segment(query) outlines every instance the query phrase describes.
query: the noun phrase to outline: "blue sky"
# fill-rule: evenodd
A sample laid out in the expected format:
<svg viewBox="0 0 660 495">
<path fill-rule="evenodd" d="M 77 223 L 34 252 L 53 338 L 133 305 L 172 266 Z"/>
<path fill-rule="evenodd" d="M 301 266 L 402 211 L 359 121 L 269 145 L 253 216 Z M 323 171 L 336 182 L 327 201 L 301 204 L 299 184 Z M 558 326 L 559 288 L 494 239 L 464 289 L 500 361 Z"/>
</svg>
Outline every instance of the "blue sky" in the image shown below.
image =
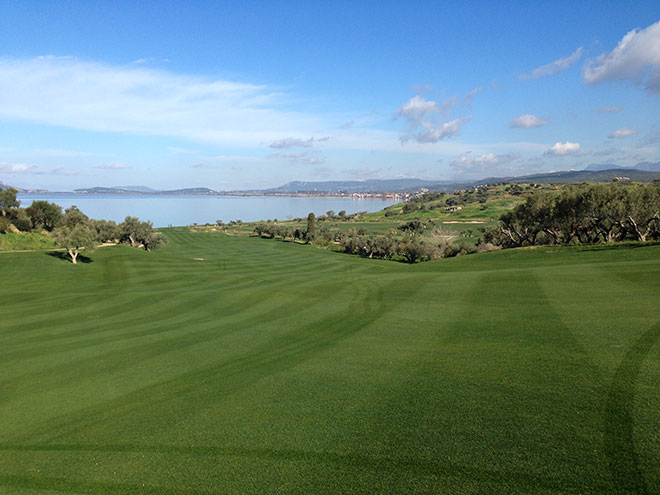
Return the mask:
<svg viewBox="0 0 660 495">
<path fill-rule="evenodd" d="M 276 186 L 291 180 L 343 180 L 412 177 L 447 180 L 524 174 L 555 170 L 580 169 L 597 162 L 629 166 L 646 161 L 660 161 L 660 2 L 241 2 L 25 2 L 0 0 L 0 181 L 17 186 L 66 190 L 89 186 L 141 185 L 162 188 L 203 186 L 227 190 Z"/>
</svg>

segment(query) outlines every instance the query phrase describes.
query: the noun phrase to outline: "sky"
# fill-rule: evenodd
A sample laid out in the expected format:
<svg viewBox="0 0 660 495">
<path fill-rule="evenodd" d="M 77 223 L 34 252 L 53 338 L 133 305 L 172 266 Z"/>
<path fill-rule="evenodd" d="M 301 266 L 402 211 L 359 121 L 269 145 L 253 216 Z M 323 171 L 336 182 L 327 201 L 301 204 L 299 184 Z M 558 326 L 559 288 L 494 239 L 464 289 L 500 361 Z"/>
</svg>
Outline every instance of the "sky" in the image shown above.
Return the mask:
<svg viewBox="0 0 660 495">
<path fill-rule="evenodd" d="M 660 5 L 659 1 L 579 2 L 437 2 L 341 1 L 240 2 L 0 1 L 0 181 L 17 187 L 62 190 L 98 186 L 144 185 L 157 189 L 196 187 L 229 190 L 275 187 L 290 181 L 360 180 L 377 178 L 476 179 L 584 168 L 592 164 L 632 165 L 660 161 Z"/>
</svg>

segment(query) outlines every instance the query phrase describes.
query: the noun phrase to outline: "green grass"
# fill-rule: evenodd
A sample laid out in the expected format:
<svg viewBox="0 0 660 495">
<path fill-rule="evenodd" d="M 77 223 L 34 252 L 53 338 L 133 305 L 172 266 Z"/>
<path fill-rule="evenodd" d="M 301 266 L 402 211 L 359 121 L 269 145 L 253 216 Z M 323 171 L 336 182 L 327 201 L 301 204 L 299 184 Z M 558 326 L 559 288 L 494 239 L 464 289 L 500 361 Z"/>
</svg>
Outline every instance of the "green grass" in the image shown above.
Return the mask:
<svg viewBox="0 0 660 495">
<path fill-rule="evenodd" d="M 429 199 L 434 196 L 425 196 L 423 201 L 412 202 L 413 204 L 425 208 L 403 214 L 403 208 L 408 203 L 398 203 L 376 212 L 366 213 L 347 219 L 317 217 L 317 229 L 327 228 L 333 236 L 354 230 L 363 231 L 369 236 L 374 235 L 393 234 L 395 238 L 401 240 L 403 236 L 399 228 L 402 224 L 416 218 L 426 222 L 430 220 L 434 225 L 426 230 L 426 236 L 437 229 L 454 232 L 458 237 L 454 243 L 476 246 L 483 228 L 495 226 L 503 213 L 510 210 L 526 199 L 521 194 L 513 196 L 506 186 L 499 185 L 490 187 L 482 205 L 475 194 L 458 192 L 454 195 L 446 195 L 436 199 Z M 193 227 L 191 230 L 198 232 L 224 231 L 231 235 L 249 235 L 253 233 L 256 224 L 262 222 L 252 222 L 239 225 L 225 226 L 221 229 L 216 226 L 206 225 Z M 307 219 L 279 220 L 275 222 L 263 221 L 267 223 L 276 223 L 292 230 L 299 228 L 304 231 L 307 227 Z M 446 203 L 450 197 L 461 201 L 460 210 L 450 212 Z M 521 190 L 527 194 L 536 189 L 531 186 L 521 186 Z"/>
<path fill-rule="evenodd" d="M 14 233 L 0 234 L 0 251 L 24 250 L 43 249 L 51 249 L 55 247 L 55 243 L 52 237 L 39 233 L 33 233 L 24 232 L 20 233 Z"/>
<path fill-rule="evenodd" d="M 121 246 L 99 248 L 77 267 L 43 252 L 3 254 L 0 258 L 0 493 L 15 494 L 450 493 L 656 493 L 660 491 L 660 246 L 623 245 L 617 248 L 543 248 L 502 251 L 411 265 L 364 259 L 296 244 L 169 229 L 169 245 L 153 254 Z"/>
</svg>

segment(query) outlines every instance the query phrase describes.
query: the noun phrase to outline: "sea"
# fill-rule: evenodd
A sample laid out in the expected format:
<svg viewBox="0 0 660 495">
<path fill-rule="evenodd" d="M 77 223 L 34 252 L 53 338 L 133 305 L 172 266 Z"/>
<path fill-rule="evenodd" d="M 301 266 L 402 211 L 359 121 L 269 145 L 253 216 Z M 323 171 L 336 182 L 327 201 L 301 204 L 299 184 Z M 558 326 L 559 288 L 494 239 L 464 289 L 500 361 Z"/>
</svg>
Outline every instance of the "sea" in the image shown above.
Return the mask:
<svg viewBox="0 0 660 495">
<path fill-rule="evenodd" d="M 17 197 L 21 203 L 21 207 L 28 207 L 33 201 L 42 200 L 58 204 L 65 209 L 74 205 L 90 218 L 112 220 L 119 223 L 127 216 L 133 216 L 153 222 L 155 227 L 184 226 L 196 224 L 215 223 L 218 219 L 226 223 L 232 220 L 240 220 L 247 222 L 266 220 L 285 220 L 305 217 L 312 211 L 317 217 L 332 209 L 336 214 L 343 209 L 348 214 L 364 211 L 369 212 L 378 211 L 399 201 L 393 198 L 314 197 L 260 196 L 153 195 L 134 194 L 19 193 Z"/>
</svg>

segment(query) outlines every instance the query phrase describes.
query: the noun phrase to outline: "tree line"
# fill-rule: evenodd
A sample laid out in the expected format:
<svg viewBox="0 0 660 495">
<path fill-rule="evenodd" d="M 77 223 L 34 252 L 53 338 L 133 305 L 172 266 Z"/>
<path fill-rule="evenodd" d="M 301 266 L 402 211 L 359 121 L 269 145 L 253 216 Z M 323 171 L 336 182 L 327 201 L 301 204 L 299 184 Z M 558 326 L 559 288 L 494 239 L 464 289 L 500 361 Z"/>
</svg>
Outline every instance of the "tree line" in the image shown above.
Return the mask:
<svg viewBox="0 0 660 495">
<path fill-rule="evenodd" d="M 17 232 L 45 231 L 51 234 L 57 245 L 66 249 L 72 263 L 76 264 L 80 251 L 94 249 L 99 243 L 116 242 L 127 244 L 135 248 L 142 247 L 147 251 L 151 251 L 166 242 L 166 238 L 153 228 L 153 224 L 148 221 L 140 221 L 137 217 L 127 216 L 120 225 L 113 221 L 91 219 L 75 206 L 68 208 L 63 212 L 59 205 L 41 200 L 35 201 L 27 208 L 20 208 L 20 203 L 17 199 L 17 191 L 12 188 L 0 189 L 0 233 Z"/>
<path fill-rule="evenodd" d="M 528 196 L 525 201 L 501 216 L 497 226 L 484 231 L 482 241 L 505 247 L 517 247 L 550 244 L 558 245 L 608 243 L 626 240 L 648 241 L 660 239 L 660 183 L 656 182 L 647 185 L 618 183 L 574 185 L 564 188 L 558 193 L 539 191 Z"/>
<path fill-rule="evenodd" d="M 341 235 L 338 241 L 344 252 L 364 257 L 413 263 L 451 257 L 496 249 L 492 244 L 483 244 L 479 246 L 452 242 L 457 234 L 438 228 L 434 228 L 432 222 L 422 222 L 416 218 L 397 227 L 404 233 L 400 238 L 395 237 L 392 233 L 367 235 L 359 229 L 352 229 Z M 422 234 L 426 228 L 433 229 L 429 234 Z"/>
<path fill-rule="evenodd" d="M 474 246 L 452 243 L 458 234 L 438 228 L 431 220 L 423 221 L 416 217 L 400 224 L 401 237 L 395 237 L 391 231 L 385 234 L 368 234 L 365 228 L 354 228 L 344 232 L 331 230 L 325 225 L 318 226 L 314 213 L 310 213 L 307 218 L 306 225 L 294 228 L 284 225 L 267 222 L 258 222 L 253 229 L 254 233 L 264 238 L 287 240 L 323 245 L 334 243 L 340 247 L 343 252 L 368 258 L 401 261 L 411 263 L 472 253 L 492 249 L 491 245 Z M 324 218 L 330 218 L 329 214 Z M 432 231 L 428 235 L 427 230 Z"/>
</svg>

